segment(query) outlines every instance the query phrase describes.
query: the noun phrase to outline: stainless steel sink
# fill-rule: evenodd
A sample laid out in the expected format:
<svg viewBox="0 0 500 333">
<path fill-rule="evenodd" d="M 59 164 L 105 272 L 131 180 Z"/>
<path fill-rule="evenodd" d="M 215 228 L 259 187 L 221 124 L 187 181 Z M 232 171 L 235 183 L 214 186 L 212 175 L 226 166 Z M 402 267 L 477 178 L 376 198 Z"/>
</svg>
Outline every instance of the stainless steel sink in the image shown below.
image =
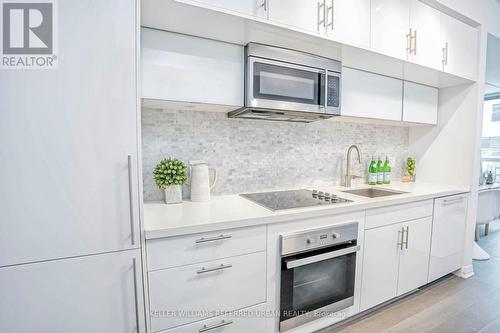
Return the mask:
<svg viewBox="0 0 500 333">
<path fill-rule="evenodd" d="M 365 188 L 361 189 L 357 189 L 342 191 L 342 192 L 351 194 L 361 196 L 372 198 L 388 196 L 397 195 L 407 193 L 407 192 L 398 191 L 385 189 L 371 188 Z"/>
</svg>

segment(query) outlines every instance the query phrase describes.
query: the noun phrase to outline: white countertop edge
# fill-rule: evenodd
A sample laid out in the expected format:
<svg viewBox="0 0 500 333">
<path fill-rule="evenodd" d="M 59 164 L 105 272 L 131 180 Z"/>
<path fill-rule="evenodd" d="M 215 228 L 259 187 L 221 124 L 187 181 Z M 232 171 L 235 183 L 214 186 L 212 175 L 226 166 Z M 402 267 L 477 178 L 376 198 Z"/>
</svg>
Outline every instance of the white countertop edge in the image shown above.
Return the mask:
<svg viewBox="0 0 500 333">
<path fill-rule="evenodd" d="M 284 212 L 277 214 L 266 216 L 253 217 L 246 219 L 239 219 L 209 222 L 200 224 L 167 226 L 160 228 L 145 230 L 145 239 L 149 240 L 177 236 L 228 229 L 288 222 L 298 219 L 303 219 L 342 214 L 363 210 L 420 201 L 453 195 L 461 194 L 470 192 L 465 187 L 447 190 L 424 194 L 418 194 L 402 197 L 387 197 L 373 201 L 367 200 L 365 197 L 362 202 L 357 202 L 332 206 L 319 206 L 300 209 L 300 211 L 290 209 L 290 213 Z"/>
</svg>

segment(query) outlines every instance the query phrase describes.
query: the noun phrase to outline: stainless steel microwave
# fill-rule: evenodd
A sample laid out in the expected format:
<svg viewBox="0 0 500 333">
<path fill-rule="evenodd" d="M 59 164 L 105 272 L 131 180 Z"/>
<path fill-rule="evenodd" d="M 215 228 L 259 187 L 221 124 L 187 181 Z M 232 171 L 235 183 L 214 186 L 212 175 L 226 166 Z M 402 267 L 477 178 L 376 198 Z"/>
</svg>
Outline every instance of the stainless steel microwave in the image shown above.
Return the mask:
<svg viewBox="0 0 500 333">
<path fill-rule="evenodd" d="M 245 73 L 245 104 L 243 108 L 230 112 L 230 117 L 307 122 L 328 118 L 340 114 L 341 63 L 338 61 L 310 54 L 287 49 L 251 43 L 246 46 L 245 53 L 246 62 Z"/>
</svg>

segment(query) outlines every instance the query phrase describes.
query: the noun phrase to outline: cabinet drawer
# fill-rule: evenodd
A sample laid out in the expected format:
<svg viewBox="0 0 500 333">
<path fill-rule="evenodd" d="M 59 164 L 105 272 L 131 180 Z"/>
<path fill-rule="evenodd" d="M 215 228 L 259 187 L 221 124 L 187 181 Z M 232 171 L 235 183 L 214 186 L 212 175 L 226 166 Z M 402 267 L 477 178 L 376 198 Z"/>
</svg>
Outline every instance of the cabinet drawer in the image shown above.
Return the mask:
<svg viewBox="0 0 500 333">
<path fill-rule="evenodd" d="M 257 226 L 259 227 L 242 228 L 196 234 L 169 238 L 149 240 L 146 243 L 148 269 L 149 271 L 196 263 L 261 251 L 266 249 L 266 226 Z"/>
<path fill-rule="evenodd" d="M 197 333 L 201 332 L 214 333 L 256 333 L 254 332 L 264 333 L 266 329 L 266 318 L 262 314 L 266 309 L 266 304 L 265 303 L 247 308 L 237 311 L 233 314 L 224 315 L 194 323 L 171 329 L 162 331 L 159 333 Z"/>
<path fill-rule="evenodd" d="M 389 206 L 375 209 L 367 210 L 366 215 L 365 229 L 369 229 L 382 226 L 406 221 L 431 216 L 433 212 L 433 200 L 426 200 L 424 201 L 420 201 L 407 204 Z"/>
<path fill-rule="evenodd" d="M 266 297 L 266 252 L 261 252 L 191 265 L 149 272 L 149 287 L 151 318 L 151 324 L 154 332 L 178 326 L 213 316 L 215 311 L 231 311 L 264 302 Z"/>
</svg>

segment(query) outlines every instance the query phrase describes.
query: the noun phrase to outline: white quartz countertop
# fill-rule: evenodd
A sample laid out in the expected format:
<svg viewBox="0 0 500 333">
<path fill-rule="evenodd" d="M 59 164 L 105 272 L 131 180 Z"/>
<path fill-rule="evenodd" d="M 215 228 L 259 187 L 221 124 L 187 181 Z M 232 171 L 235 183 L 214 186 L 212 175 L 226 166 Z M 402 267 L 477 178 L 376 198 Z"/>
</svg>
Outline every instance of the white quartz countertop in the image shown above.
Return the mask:
<svg viewBox="0 0 500 333">
<path fill-rule="evenodd" d="M 468 192 L 470 188 L 462 186 L 431 183 L 406 183 L 394 182 L 389 185 L 376 185 L 375 188 L 384 188 L 407 192 L 398 195 L 374 198 L 368 198 L 341 192 L 348 189 L 343 187 L 332 187 L 316 188 L 318 190 L 334 194 L 353 201 L 345 203 L 275 211 L 270 210 L 238 195 L 213 196 L 210 202 L 203 203 L 186 201 L 180 204 L 167 205 L 162 202 L 145 202 L 144 207 L 145 239 L 152 239 L 219 230 L 224 229 L 289 221 L 296 219 L 312 218 L 327 215 L 345 213 L 361 210 L 399 204 Z M 353 186 L 349 189 L 363 188 L 370 187 L 366 184 Z"/>
</svg>

